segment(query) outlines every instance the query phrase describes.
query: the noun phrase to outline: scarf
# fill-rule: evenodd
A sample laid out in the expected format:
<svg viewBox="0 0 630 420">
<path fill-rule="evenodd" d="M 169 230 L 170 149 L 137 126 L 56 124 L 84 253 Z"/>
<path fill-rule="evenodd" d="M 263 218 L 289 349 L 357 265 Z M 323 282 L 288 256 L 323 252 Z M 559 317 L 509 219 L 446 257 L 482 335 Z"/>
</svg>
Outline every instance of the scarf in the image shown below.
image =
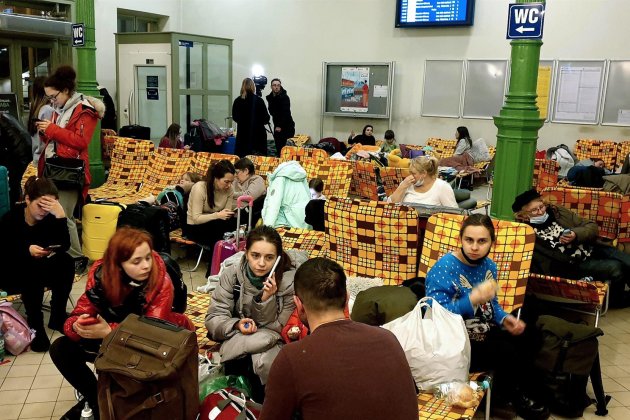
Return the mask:
<svg viewBox="0 0 630 420">
<path fill-rule="evenodd" d="M 260 277 L 256 276 L 250 268 L 248 263 L 246 263 L 246 275 L 250 282 L 260 291 L 263 287 L 263 283 L 266 279 L 266 276 L 262 276 Z"/>
</svg>

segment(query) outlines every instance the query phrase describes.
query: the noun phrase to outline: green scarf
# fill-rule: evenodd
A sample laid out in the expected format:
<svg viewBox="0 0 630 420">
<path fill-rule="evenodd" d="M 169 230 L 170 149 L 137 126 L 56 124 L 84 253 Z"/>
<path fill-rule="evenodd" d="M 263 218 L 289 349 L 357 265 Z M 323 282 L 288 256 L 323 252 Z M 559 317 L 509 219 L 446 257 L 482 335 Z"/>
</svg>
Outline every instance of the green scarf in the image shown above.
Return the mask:
<svg viewBox="0 0 630 420">
<path fill-rule="evenodd" d="M 250 282 L 259 290 L 263 289 L 263 282 L 266 280 L 266 276 L 262 276 L 260 277 L 256 276 L 250 268 L 248 263 L 246 263 L 246 275 Z"/>
</svg>

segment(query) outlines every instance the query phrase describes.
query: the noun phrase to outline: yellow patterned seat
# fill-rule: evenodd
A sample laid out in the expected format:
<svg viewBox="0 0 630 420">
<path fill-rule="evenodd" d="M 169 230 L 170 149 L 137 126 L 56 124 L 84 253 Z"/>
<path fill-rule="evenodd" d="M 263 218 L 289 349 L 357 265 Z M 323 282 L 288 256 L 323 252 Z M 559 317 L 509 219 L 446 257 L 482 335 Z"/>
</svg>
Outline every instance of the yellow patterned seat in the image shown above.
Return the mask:
<svg viewBox="0 0 630 420">
<path fill-rule="evenodd" d="M 630 242 L 630 195 L 624 195 L 622 198 L 620 213 L 619 227 L 618 242 L 622 244 Z"/>
<path fill-rule="evenodd" d="M 92 200 L 103 199 L 110 199 L 122 197 L 135 193 L 143 182 L 145 173 L 148 167 L 149 159 L 155 148 L 153 142 L 146 140 L 136 140 L 128 138 L 118 137 L 115 142 L 111 154 L 111 164 L 109 174 L 107 180 L 102 186 L 88 190 Z"/>
<path fill-rule="evenodd" d="M 37 168 L 32 160 L 27 166 L 22 176 L 21 183 L 21 187 L 23 192 L 24 190 L 24 186 L 26 182 L 27 179 L 31 176 L 37 176 Z"/>
<path fill-rule="evenodd" d="M 207 336 L 207 330 L 205 326 L 205 318 L 211 299 L 211 295 L 206 293 L 193 292 L 188 294 L 187 299 L 187 308 L 185 313 L 194 324 L 196 331 L 198 346 L 201 353 L 205 353 L 205 351 L 213 347 L 216 343 L 210 340 Z"/>
<path fill-rule="evenodd" d="M 533 177 L 533 186 L 539 192 L 548 187 L 555 187 L 558 183 L 558 176 L 560 165 L 556 161 L 547 159 L 535 159 Z"/>
<path fill-rule="evenodd" d="M 295 134 L 294 137 L 293 137 L 288 140 L 292 140 L 294 142 L 296 146 L 301 147 L 310 141 L 310 136 L 309 136 L 305 134 Z"/>
<path fill-rule="evenodd" d="M 307 251 L 309 255 L 309 258 L 322 257 L 327 257 L 327 248 L 326 237 L 324 232 L 306 229 L 293 228 L 289 229 L 283 228 L 281 227 L 276 229 L 281 237 L 284 250 L 293 249 Z"/>
<path fill-rule="evenodd" d="M 622 141 L 617 144 L 617 149 L 615 162 L 615 172 L 621 171 L 624 162 L 626 158 L 630 152 L 630 141 Z"/>
<path fill-rule="evenodd" d="M 582 160 L 592 158 L 599 158 L 603 160 L 606 168 L 613 171 L 615 169 L 617 153 L 617 143 L 611 140 L 578 139 L 575 145 L 574 152 L 578 160 Z"/>
<path fill-rule="evenodd" d="M 375 152 L 376 152 L 380 151 L 380 146 L 362 145 L 363 144 L 356 143 L 348 150 L 345 156 L 348 161 L 355 154 L 360 151 Z"/>
<path fill-rule="evenodd" d="M 260 176 L 266 181 L 269 174 L 273 173 L 282 161 L 276 157 L 261 156 L 253 155 L 248 155 L 247 158 L 251 160 L 254 164 L 255 169 L 255 173 Z"/>
<path fill-rule="evenodd" d="M 334 196 L 339 197 L 347 197 L 349 193 L 352 176 L 352 166 L 350 162 L 341 160 L 332 159 L 320 160 L 319 159 L 305 159 L 301 162 L 301 166 L 305 169 L 308 179 L 319 178 L 323 181 L 324 185 L 323 192 L 325 196 L 330 197 Z"/>
<path fill-rule="evenodd" d="M 282 162 L 287 161 L 294 161 L 301 162 L 309 158 L 320 160 L 320 161 L 327 160 L 329 157 L 327 152 L 321 149 L 313 148 L 309 148 L 290 146 L 286 146 L 282 148 L 280 159 Z"/>
<path fill-rule="evenodd" d="M 350 161 L 352 168 L 352 176 L 350 188 L 350 193 L 355 196 L 366 199 L 373 200 L 378 200 L 378 189 L 375 164 L 367 161 L 354 161 Z"/>
<path fill-rule="evenodd" d="M 532 228 L 525 224 L 500 220 L 493 220 L 496 236 L 496 242 L 489 256 L 497 265 L 498 282 L 500 287 L 497 297 L 500 304 L 508 312 L 512 312 L 521 308 L 525 298 L 526 289 L 535 240 L 535 234 Z M 444 255 L 460 247 L 459 236 L 461 225 L 465 217 L 461 215 L 447 214 L 442 214 L 431 215 L 427 222 L 418 271 L 418 276 L 425 277 L 432 266 Z M 419 394 L 419 410 L 421 419 L 449 419 L 472 418 L 477 408 L 465 409 L 446 405 L 443 400 L 439 400 L 431 394 Z M 489 415 L 489 401 L 486 401 L 486 416 Z M 475 373 L 470 376 L 475 379 L 481 373 Z"/>
<path fill-rule="evenodd" d="M 383 168 L 379 168 L 379 172 L 386 196 L 391 196 L 395 191 L 403 180 L 410 175 L 409 168 L 385 167 Z"/>
<path fill-rule="evenodd" d="M 418 215 L 414 209 L 389 203 L 336 197 L 330 197 L 325 206 L 326 219 L 325 224 L 329 247 L 329 258 L 341 264 L 349 276 L 379 277 L 383 279 L 385 284 L 395 285 L 415 276 L 417 257 L 418 233 Z"/>
<path fill-rule="evenodd" d="M 428 154 L 439 159 L 450 157 L 454 154 L 456 147 L 457 140 L 448 140 L 436 138 L 428 138 L 426 145 L 431 147 L 432 149 Z"/>
<path fill-rule="evenodd" d="M 204 152 L 197 152 L 193 154 L 191 161 L 190 166 L 187 171 L 194 172 L 202 176 L 205 176 L 210 165 L 224 159 L 229 161 L 234 164 L 239 160 L 239 157 L 235 155 L 227 154 Z"/>
<path fill-rule="evenodd" d="M 150 155 L 147 169 L 144 175 L 143 182 L 137 193 L 111 199 L 113 201 L 125 204 L 129 204 L 134 203 L 150 195 L 157 195 L 167 186 L 177 183 L 183 174 L 188 171 L 191 164 L 192 156 L 196 153 L 188 150 L 165 148 L 159 148 Z"/>
</svg>

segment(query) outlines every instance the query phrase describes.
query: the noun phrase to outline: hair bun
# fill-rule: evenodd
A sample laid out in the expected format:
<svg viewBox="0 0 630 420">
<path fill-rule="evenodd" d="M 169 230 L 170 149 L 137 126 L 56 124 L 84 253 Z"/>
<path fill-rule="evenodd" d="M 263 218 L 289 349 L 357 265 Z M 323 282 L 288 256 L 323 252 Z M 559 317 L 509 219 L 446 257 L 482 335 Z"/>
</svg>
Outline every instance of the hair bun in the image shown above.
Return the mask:
<svg viewBox="0 0 630 420">
<path fill-rule="evenodd" d="M 73 82 L 76 78 L 76 72 L 73 67 L 72 67 L 68 65 L 62 65 L 56 69 L 54 75 L 59 78 L 62 79 L 69 80 L 73 80 Z"/>
</svg>

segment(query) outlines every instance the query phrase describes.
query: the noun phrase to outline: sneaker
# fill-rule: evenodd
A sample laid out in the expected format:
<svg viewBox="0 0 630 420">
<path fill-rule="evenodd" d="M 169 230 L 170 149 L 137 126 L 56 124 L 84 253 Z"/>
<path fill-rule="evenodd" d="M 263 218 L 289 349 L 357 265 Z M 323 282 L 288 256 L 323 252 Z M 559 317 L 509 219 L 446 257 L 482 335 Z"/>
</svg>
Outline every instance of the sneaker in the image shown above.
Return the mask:
<svg viewBox="0 0 630 420">
<path fill-rule="evenodd" d="M 45 352 L 49 350 L 51 344 L 45 331 L 42 326 L 42 330 L 36 330 L 35 337 L 31 342 L 30 347 L 31 351 L 36 352 Z"/>
<path fill-rule="evenodd" d="M 84 274 L 87 268 L 88 262 L 89 261 L 87 257 L 83 256 L 79 257 L 74 258 L 75 267 L 75 273 L 76 275 L 80 275 Z"/>
</svg>

